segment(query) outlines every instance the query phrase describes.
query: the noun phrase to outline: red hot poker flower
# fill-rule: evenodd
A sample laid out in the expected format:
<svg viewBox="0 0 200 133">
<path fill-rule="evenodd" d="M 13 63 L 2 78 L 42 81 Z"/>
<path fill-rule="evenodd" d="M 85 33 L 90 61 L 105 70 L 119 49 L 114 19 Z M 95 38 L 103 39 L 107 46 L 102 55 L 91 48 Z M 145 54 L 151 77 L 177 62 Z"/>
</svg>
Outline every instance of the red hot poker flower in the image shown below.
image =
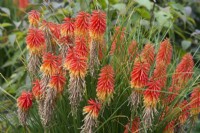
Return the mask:
<svg viewBox="0 0 200 133">
<path fill-rule="evenodd" d="M 181 114 L 178 119 L 179 119 L 181 125 L 183 125 L 187 120 L 189 116 L 189 109 L 188 102 L 185 100 L 181 102 L 180 105 L 179 105 L 182 110 Z"/>
<path fill-rule="evenodd" d="M 73 37 L 74 35 L 74 19 L 70 18 L 65 18 L 63 24 L 61 24 L 61 36 L 68 36 Z"/>
<path fill-rule="evenodd" d="M 172 78 L 174 79 L 172 79 L 173 81 L 173 85 L 177 85 L 181 87 L 183 85 L 187 83 L 190 78 L 191 78 L 193 74 L 193 70 L 194 64 L 192 55 L 188 53 L 189 54 L 184 55 L 181 61 L 178 65 Z"/>
<path fill-rule="evenodd" d="M 172 56 L 172 47 L 170 43 L 170 40 L 169 39 L 165 39 L 162 43 L 161 41 L 160 47 L 157 54 L 156 61 L 157 62 L 165 62 L 167 65 L 170 64 Z"/>
<path fill-rule="evenodd" d="M 200 112 L 200 87 L 196 87 L 198 88 L 194 88 L 191 95 L 190 100 L 190 114 L 193 116 L 198 116 L 198 115 Z"/>
<path fill-rule="evenodd" d="M 89 29 L 90 37 L 93 39 L 102 40 L 103 37 L 106 30 L 106 14 L 104 12 L 97 10 L 96 10 L 92 12 L 92 16 L 91 16 Z"/>
<path fill-rule="evenodd" d="M 66 83 L 66 79 L 62 73 L 61 73 L 51 76 L 49 83 L 48 87 L 49 85 L 49 87 L 54 89 L 59 93 L 61 93 L 63 91 L 65 83 Z"/>
<path fill-rule="evenodd" d="M 147 89 L 144 91 L 144 103 L 145 107 L 149 107 L 156 108 L 156 105 L 159 99 L 161 87 L 160 89 L 160 83 L 157 79 L 157 82 L 156 80 L 152 80 L 148 83 L 147 87 L 148 85 Z"/>
<path fill-rule="evenodd" d="M 82 56 L 87 57 L 89 52 L 89 50 L 86 44 L 86 39 L 83 37 L 77 37 L 75 38 L 75 42 L 76 46 L 75 44 L 75 50 Z"/>
<path fill-rule="evenodd" d="M 135 56 L 137 49 L 137 42 L 133 40 L 129 46 L 128 48 L 128 52 L 131 57 L 129 58 L 133 58 L 133 56 Z"/>
<path fill-rule="evenodd" d="M 45 39 L 44 33 L 40 30 L 35 28 L 31 28 L 28 30 L 28 34 L 26 38 L 27 47 L 32 54 L 40 55 L 44 52 L 46 48 Z"/>
<path fill-rule="evenodd" d="M 31 92 L 21 92 L 23 93 L 19 96 L 21 97 L 18 97 L 17 102 L 18 109 L 19 108 L 22 110 L 26 111 L 32 106 L 32 102 L 33 96 Z"/>
<path fill-rule="evenodd" d="M 28 14 L 28 19 L 31 26 L 38 27 L 40 19 L 40 13 L 39 12 L 35 10 L 31 10 Z"/>
<path fill-rule="evenodd" d="M 50 76 L 51 76 L 58 73 L 59 71 L 60 73 L 60 71 L 62 60 L 60 56 L 56 56 L 51 53 L 47 53 L 43 55 L 43 62 L 40 68 L 40 69 L 45 75 Z"/>
<path fill-rule="evenodd" d="M 129 129 L 130 125 L 129 123 L 125 126 L 125 130 L 124 133 L 129 133 L 130 130 L 131 132 L 132 133 L 139 133 L 139 129 L 140 121 L 139 117 L 136 117 L 132 122 L 131 126 L 132 124 L 131 130 Z"/>
<path fill-rule="evenodd" d="M 133 69 L 131 73 L 131 88 L 135 88 L 133 89 L 138 90 L 146 86 L 147 84 L 148 79 L 148 75 L 150 68 L 149 63 L 147 63 L 144 59 L 144 61 L 137 59 L 135 59 L 139 61 L 135 61 L 134 64 Z"/>
<path fill-rule="evenodd" d="M 99 75 L 97 86 L 97 96 L 100 101 L 105 102 L 107 100 L 108 100 L 108 104 L 109 103 L 111 99 L 114 92 L 114 71 L 112 67 L 113 66 L 108 65 L 106 66 L 104 66 L 101 70 L 100 74 Z"/>
<path fill-rule="evenodd" d="M 85 106 L 83 109 L 83 113 L 85 114 L 89 114 L 93 119 L 97 119 L 98 116 L 101 108 L 101 104 L 96 101 L 92 99 L 91 99 L 89 100 L 88 101 L 88 106 Z"/>
<path fill-rule="evenodd" d="M 83 11 L 79 12 L 76 18 L 75 23 L 75 35 L 80 36 L 87 36 L 88 32 L 89 24 L 90 14 L 87 13 Z"/>
<path fill-rule="evenodd" d="M 151 66 L 153 64 L 154 60 L 154 55 L 155 51 L 153 45 L 151 44 L 146 44 L 144 47 L 143 51 L 142 49 L 141 57 L 147 60 L 147 61 Z"/>
<path fill-rule="evenodd" d="M 35 82 L 33 82 L 32 92 L 34 97 L 38 100 L 40 99 L 43 93 L 42 88 L 40 84 L 40 80 L 35 80 Z"/>
<path fill-rule="evenodd" d="M 28 0 L 19 0 L 19 8 L 20 8 L 24 9 L 28 6 L 29 2 Z"/>
</svg>

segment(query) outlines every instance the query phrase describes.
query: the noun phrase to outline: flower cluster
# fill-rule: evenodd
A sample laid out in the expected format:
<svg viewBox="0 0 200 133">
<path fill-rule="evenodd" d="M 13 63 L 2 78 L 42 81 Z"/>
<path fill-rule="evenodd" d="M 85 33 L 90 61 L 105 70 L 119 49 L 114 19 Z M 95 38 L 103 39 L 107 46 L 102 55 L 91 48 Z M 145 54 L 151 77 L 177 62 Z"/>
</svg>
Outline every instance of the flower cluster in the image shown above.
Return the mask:
<svg viewBox="0 0 200 133">
<path fill-rule="evenodd" d="M 56 108 L 60 109 L 60 104 L 58 101 L 68 98 L 70 111 L 74 120 L 79 117 L 80 107 L 83 107 L 83 124 L 81 127 L 81 133 L 92 133 L 100 120 L 105 119 L 104 115 L 109 110 L 112 114 L 124 112 L 117 110 L 113 112 L 113 106 L 117 107 L 124 99 L 128 100 L 131 112 L 131 116 L 123 117 L 128 118 L 128 122 L 122 127 L 126 127 L 124 133 L 133 132 L 138 133 L 143 130 L 141 125 L 145 126 L 146 133 L 156 126 L 153 125 L 158 118 L 163 124 L 163 132 L 173 132 L 176 127 L 184 125 L 190 117 L 196 119 L 200 111 L 200 90 L 198 86 L 193 89 L 194 85 L 189 83 L 193 80 L 194 66 L 193 56 L 189 53 L 184 55 L 175 69 L 173 71 L 172 58 L 172 45 L 168 38 L 156 45 L 149 41 L 145 45 L 132 39 L 126 47 L 126 39 L 131 37 L 126 37 L 125 30 L 129 31 L 126 27 L 115 27 L 111 40 L 114 41 L 108 45 L 104 37 L 106 30 L 106 13 L 97 9 L 90 14 L 83 11 L 79 12 L 75 18 L 69 17 L 64 18 L 62 23 L 58 23 L 50 22 L 41 18 L 38 11 L 33 10 L 27 14 L 30 25 L 27 33 L 26 42 L 29 55 L 28 68 L 32 83 L 32 92 L 22 92 L 17 101 L 19 121 L 25 126 L 27 123 L 28 112 L 32 105 L 34 99 L 38 108 L 38 112 L 42 124 L 45 128 L 54 122 L 53 120 L 59 117 L 52 117 L 61 114 L 56 112 Z M 174 110 L 178 110 L 175 117 L 170 119 L 165 120 Z M 88 99 L 88 105 L 82 106 Z M 124 108 L 125 100 L 120 107 Z M 114 121 L 115 117 L 110 116 Z M 141 115 L 137 114 L 142 111 Z M 191 89 L 185 90 L 190 87 Z"/>
</svg>

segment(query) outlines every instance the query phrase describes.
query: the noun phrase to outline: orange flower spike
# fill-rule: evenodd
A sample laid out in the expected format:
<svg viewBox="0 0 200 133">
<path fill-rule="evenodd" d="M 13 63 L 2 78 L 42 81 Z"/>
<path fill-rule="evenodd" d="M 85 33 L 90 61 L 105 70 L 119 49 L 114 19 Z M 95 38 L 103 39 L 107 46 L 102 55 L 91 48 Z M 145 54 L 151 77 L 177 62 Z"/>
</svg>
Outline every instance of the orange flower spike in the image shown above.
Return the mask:
<svg viewBox="0 0 200 133">
<path fill-rule="evenodd" d="M 43 55 L 43 62 L 40 68 L 41 71 L 46 75 L 51 76 L 58 73 L 60 68 L 61 68 L 61 62 L 62 64 L 61 60 L 62 61 L 60 56 L 56 56 L 51 53 L 47 53 Z"/>
<path fill-rule="evenodd" d="M 144 92 L 144 103 L 145 107 L 149 107 L 156 108 L 156 106 L 159 100 L 160 92 L 161 88 L 160 87 L 160 82 L 155 80 L 152 80 L 148 83 L 147 88 Z"/>
<path fill-rule="evenodd" d="M 89 100 L 88 101 L 88 106 L 85 106 L 83 109 L 83 114 L 89 114 L 93 119 L 97 119 L 101 108 L 101 104 L 96 101 L 92 99 L 91 99 Z"/>
<path fill-rule="evenodd" d="M 29 1 L 27 0 L 18 0 L 19 4 L 19 8 L 25 9 L 25 7 L 26 9 L 29 3 Z"/>
<path fill-rule="evenodd" d="M 188 53 L 189 54 L 184 55 L 181 61 L 177 66 L 175 72 L 175 74 L 173 76 L 173 84 L 183 85 L 191 78 L 193 74 L 193 70 L 194 64 L 192 55 Z"/>
<path fill-rule="evenodd" d="M 174 133 L 175 125 L 175 121 L 172 121 L 168 123 L 163 132 L 164 133 Z"/>
<path fill-rule="evenodd" d="M 66 83 L 66 79 L 62 73 L 61 73 L 51 76 L 50 81 L 48 86 L 51 88 L 56 89 L 58 93 L 61 93 L 63 91 L 65 83 Z"/>
<path fill-rule="evenodd" d="M 38 27 L 40 19 L 40 13 L 39 12 L 35 10 L 31 10 L 28 14 L 28 18 L 30 25 L 30 26 L 37 27 Z"/>
<path fill-rule="evenodd" d="M 169 39 L 165 39 L 162 43 L 161 41 L 160 47 L 157 54 L 156 61 L 157 62 L 165 62 L 167 65 L 170 64 L 172 56 L 172 47 L 170 43 L 170 40 Z"/>
<path fill-rule="evenodd" d="M 87 13 L 83 11 L 82 11 L 80 12 L 79 12 L 76 18 L 75 23 L 75 35 L 80 36 L 87 36 L 89 27 L 90 14 Z"/>
<path fill-rule="evenodd" d="M 146 59 L 149 64 L 152 65 L 154 61 L 154 58 L 155 52 L 154 48 L 152 44 L 146 44 L 143 49 L 141 55 L 142 58 Z"/>
<path fill-rule="evenodd" d="M 149 63 L 146 62 L 141 60 L 141 61 L 138 59 L 136 59 L 136 61 L 134 63 L 133 69 L 131 73 L 131 88 L 136 88 L 134 89 L 138 90 L 146 86 L 147 84 L 148 79 L 148 75 L 150 68 Z"/>
<path fill-rule="evenodd" d="M 75 44 L 75 50 L 82 56 L 87 57 L 89 53 L 89 50 L 86 44 L 86 39 L 83 37 L 77 37 L 75 38 L 75 42 L 76 46 Z"/>
<path fill-rule="evenodd" d="M 63 24 L 61 24 L 61 36 L 68 36 L 73 37 L 74 35 L 74 19 L 70 18 L 65 18 Z"/>
<path fill-rule="evenodd" d="M 133 40 L 129 46 L 128 48 L 128 52 L 132 59 L 133 56 L 135 56 L 137 49 L 137 42 Z"/>
<path fill-rule="evenodd" d="M 70 66 L 69 69 L 70 74 L 71 74 L 76 77 L 83 77 L 81 78 L 85 77 L 85 76 L 87 72 L 87 58 L 77 54 L 74 56 L 73 57 L 70 63 L 72 63 L 68 66 Z"/>
<path fill-rule="evenodd" d="M 31 54 L 35 54 L 40 55 L 45 51 L 46 47 L 45 41 L 45 37 L 44 33 L 40 30 L 35 28 L 31 28 L 28 30 L 28 34 L 26 38 L 27 47 L 28 49 L 31 53 Z"/>
<path fill-rule="evenodd" d="M 40 80 L 35 80 L 35 82 L 33 82 L 32 92 L 34 97 L 38 100 L 39 98 L 40 100 L 40 96 L 41 97 L 43 93 L 42 88 L 40 84 Z"/>
<path fill-rule="evenodd" d="M 31 92 L 22 92 L 20 96 L 19 96 L 17 100 L 17 104 L 18 108 L 20 108 L 21 110 L 28 111 L 26 110 L 30 109 L 31 105 L 32 107 L 32 102 L 33 96 Z"/>
<path fill-rule="evenodd" d="M 125 124 L 125 128 L 124 133 L 129 133 L 130 130 L 131 132 L 132 133 L 139 133 L 139 129 L 140 121 L 139 117 L 136 117 L 132 122 L 131 126 L 132 124 L 131 131 L 129 127 L 130 127 L 130 123 L 129 122 L 126 126 Z"/>
<path fill-rule="evenodd" d="M 104 66 L 101 70 L 100 74 L 99 75 L 97 86 L 97 95 L 98 99 L 102 102 L 106 102 L 104 101 L 108 100 L 108 104 L 109 103 L 113 95 L 114 91 L 114 71 L 111 65 L 106 65 L 108 66 Z"/>
<path fill-rule="evenodd" d="M 191 116 L 198 116 L 198 115 L 200 112 L 200 87 L 196 87 L 198 88 L 194 88 L 191 94 L 190 101 L 190 112 Z"/>
<path fill-rule="evenodd" d="M 161 63 L 156 64 L 156 68 L 155 69 L 152 77 L 154 80 L 158 80 L 160 82 L 160 86 L 161 88 L 165 86 L 167 79 L 167 68 L 165 63 L 163 62 L 159 62 Z"/>
<path fill-rule="evenodd" d="M 49 27 L 53 37 L 56 39 L 59 39 L 60 37 L 60 33 L 61 25 L 59 24 L 51 23 L 50 21 Z"/>
<path fill-rule="evenodd" d="M 189 116 L 189 110 L 188 112 L 189 109 L 188 102 L 185 100 L 181 102 L 180 107 L 182 110 L 181 115 L 179 117 L 180 124 L 183 125 L 187 120 Z"/>
<path fill-rule="evenodd" d="M 96 10 L 92 12 L 92 15 L 90 21 L 89 29 L 89 33 L 91 38 L 97 40 L 102 40 L 105 32 L 106 30 L 106 14 L 104 12 L 97 10 Z"/>
</svg>

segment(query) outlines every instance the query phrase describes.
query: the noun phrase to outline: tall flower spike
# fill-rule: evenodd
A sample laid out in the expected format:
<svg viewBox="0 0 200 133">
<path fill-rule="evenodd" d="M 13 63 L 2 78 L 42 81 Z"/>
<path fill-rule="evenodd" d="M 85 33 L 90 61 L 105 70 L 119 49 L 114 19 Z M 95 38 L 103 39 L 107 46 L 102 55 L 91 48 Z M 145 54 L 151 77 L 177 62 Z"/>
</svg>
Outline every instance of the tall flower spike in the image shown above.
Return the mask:
<svg viewBox="0 0 200 133">
<path fill-rule="evenodd" d="M 39 12 L 35 10 L 31 10 L 28 14 L 28 19 L 31 27 L 38 27 L 39 25 L 40 17 L 40 13 Z"/>
<path fill-rule="evenodd" d="M 137 46 L 137 42 L 133 40 L 129 46 L 128 48 L 128 52 L 130 59 L 131 61 L 135 55 L 136 57 Z"/>
<path fill-rule="evenodd" d="M 58 73 L 59 72 L 61 68 L 61 63 L 62 65 L 61 61 L 61 57 L 60 56 L 56 56 L 49 52 L 50 53 L 45 53 L 43 56 L 43 62 L 40 68 L 40 69 L 43 73 L 45 75 L 51 76 Z"/>
<path fill-rule="evenodd" d="M 146 127 L 147 128 L 151 128 L 153 119 L 154 119 L 154 114 L 157 113 L 156 106 L 159 100 L 160 93 L 161 87 L 160 89 L 160 84 L 159 80 L 150 80 L 147 86 L 147 88 L 144 92 L 144 106 L 145 106 L 143 118 L 144 118 L 144 123 Z"/>
<path fill-rule="evenodd" d="M 161 41 L 160 47 L 157 54 L 156 61 L 157 62 L 165 62 L 167 65 L 170 64 L 172 56 L 172 47 L 170 43 L 170 40 L 169 39 L 165 39 L 162 43 Z"/>
<path fill-rule="evenodd" d="M 164 133 L 174 133 L 175 125 L 175 121 L 174 120 L 170 122 L 169 122 L 165 128 L 163 132 Z"/>
<path fill-rule="evenodd" d="M 28 30 L 28 34 L 26 38 L 27 47 L 30 53 L 30 55 L 28 63 L 28 69 L 32 74 L 36 74 L 38 71 L 39 67 L 41 64 L 41 59 L 40 59 L 42 54 L 44 53 L 46 49 L 45 38 L 44 33 L 40 30 L 35 28 L 31 28 Z"/>
<path fill-rule="evenodd" d="M 155 51 L 154 48 L 152 44 L 146 44 L 143 49 L 141 55 L 142 58 L 146 59 L 149 64 L 152 65 L 154 61 L 154 59 L 155 53 L 154 55 Z"/>
<path fill-rule="evenodd" d="M 78 53 L 82 56 L 87 57 L 89 52 L 89 50 L 86 44 L 86 39 L 83 37 L 76 37 L 75 40 L 75 48 Z"/>
<path fill-rule="evenodd" d="M 102 40 L 103 37 L 106 30 L 106 14 L 104 12 L 97 10 L 96 10 L 92 12 L 92 15 L 90 21 L 89 29 L 90 37 L 93 39 Z"/>
<path fill-rule="evenodd" d="M 70 18 L 65 18 L 63 24 L 61 24 L 61 36 L 63 37 L 64 36 L 68 36 L 72 38 L 74 38 L 74 19 Z"/>
<path fill-rule="evenodd" d="M 67 54 L 66 59 L 63 66 L 65 69 L 69 70 L 70 78 L 68 87 L 70 88 L 68 89 L 69 95 L 69 99 L 71 106 L 73 114 L 71 115 L 75 115 L 76 113 L 84 92 L 86 86 L 85 83 L 85 76 L 87 72 L 87 57 L 84 57 L 81 53 L 85 52 L 83 51 L 79 51 L 78 53 L 76 47 L 69 50 L 69 52 Z"/>
<path fill-rule="evenodd" d="M 88 36 L 89 24 L 90 15 L 87 13 L 83 11 L 82 11 L 80 12 L 79 12 L 76 18 L 75 23 L 75 34 L 76 36 L 80 36 L 84 37 L 82 36 L 86 37 Z"/>
<path fill-rule="evenodd" d="M 131 128 L 130 127 L 130 123 L 128 123 L 125 127 L 124 133 L 129 133 L 131 130 L 131 133 L 139 133 L 140 120 L 139 117 L 137 117 L 132 121 Z"/>
<path fill-rule="evenodd" d="M 28 110 L 31 108 L 32 104 L 32 100 L 33 98 L 32 93 L 28 92 L 21 92 L 23 93 L 19 96 L 21 97 L 18 97 L 17 101 L 18 111 L 18 115 L 19 121 L 20 121 L 22 125 L 26 125 L 27 115 L 28 117 Z"/>
<path fill-rule="evenodd" d="M 88 103 L 89 105 L 84 107 L 83 110 L 83 114 L 87 114 L 86 115 L 83 121 L 84 121 L 84 123 L 82 127 L 81 128 L 81 133 L 93 133 L 93 130 L 94 128 L 97 124 L 97 118 L 98 118 L 101 107 L 101 104 L 94 100 L 90 99 L 89 101 L 88 99 Z"/>
<path fill-rule="evenodd" d="M 108 103 L 109 104 L 111 100 L 112 96 L 113 98 L 114 88 L 114 71 L 111 65 L 106 65 L 108 66 L 104 66 L 101 70 L 100 74 L 99 75 L 97 86 L 96 92 L 97 90 L 97 96 L 99 100 L 103 103 L 107 101 Z"/>
<path fill-rule="evenodd" d="M 182 110 L 181 114 L 180 114 L 179 118 L 178 118 L 181 125 L 181 126 L 185 124 L 185 123 L 189 117 L 189 106 L 187 100 L 185 100 L 181 102 L 179 106 Z"/>
<path fill-rule="evenodd" d="M 89 61 L 90 73 L 93 77 L 95 73 L 95 69 L 98 68 L 99 65 L 98 52 L 99 45 L 101 45 L 104 35 L 104 34 L 106 30 L 106 14 L 104 12 L 97 10 L 99 11 L 93 11 L 92 14 L 90 21 L 89 29 L 90 39 L 91 39 L 90 44 L 91 42 L 90 47 L 90 59 Z"/>
<path fill-rule="evenodd" d="M 46 97 L 44 101 L 43 120 L 44 121 L 42 121 L 45 126 L 47 126 L 50 122 L 52 118 L 53 113 L 55 106 L 56 100 L 58 96 L 58 94 L 59 94 L 63 91 L 65 83 L 65 79 L 66 80 L 62 72 L 59 73 L 51 76 L 48 86 L 48 88 L 46 92 Z"/>
<path fill-rule="evenodd" d="M 195 120 L 199 119 L 198 118 L 198 116 L 200 112 L 200 87 L 197 87 L 193 89 L 190 99 L 190 113 L 192 117 L 194 117 Z"/>
<path fill-rule="evenodd" d="M 188 80 L 192 77 L 193 73 L 193 70 L 194 64 L 192 55 L 188 53 L 189 54 L 187 54 L 183 56 L 181 61 L 177 66 L 172 78 L 173 82 L 172 84 L 177 86 L 182 87 L 182 86 L 187 84 Z"/>
<path fill-rule="evenodd" d="M 133 88 L 132 93 L 129 98 L 129 101 L 132 107 L 136 107 L 137 108 L 140 102 L 141 96 L 141 92 L 144 87 L 146 87 L 148 80 L 148 75 L 150 68 L 150 66 L 148 62 L 140 57 L 141 56 L 138 56 L 135 61 L 134 64 L 133 69 L 131 73 L 131 80 L 130 82 L 132 90 Z"/>
</svg>

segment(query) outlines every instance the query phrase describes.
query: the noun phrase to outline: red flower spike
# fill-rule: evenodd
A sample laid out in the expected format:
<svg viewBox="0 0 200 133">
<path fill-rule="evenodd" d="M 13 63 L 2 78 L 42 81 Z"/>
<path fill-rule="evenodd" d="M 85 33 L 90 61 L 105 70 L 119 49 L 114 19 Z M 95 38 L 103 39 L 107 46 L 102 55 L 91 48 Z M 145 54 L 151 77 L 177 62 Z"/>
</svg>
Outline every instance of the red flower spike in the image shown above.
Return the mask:
<svg viewBox="0 0 200 133">
<path fill-rule="evenodd" d="M 133 88 L 137 90 L 138 90 L 145 87 L 147 85 L 148 79 L 148 75 L 150 68 L 150 67 L 149 63 L 146 62 L 141 60 L 141 61 L 138 59 L 136 59 L 136 61 L 134 63 L 133 69 L 131 73 L 131 88 Z"/>
<path fill-rule="evenodd" d="M 87 36 L 89 27 L 89 24 L 90 14 L 87 13 L 83 11 L 79 12 L 76 18 L 75 23 L 75 35 L 82 36 Z"/>
<path fill-rule="evenodd" d="M 101 70 L 100 74 L 99 75 L 97 86 L 96 92 L 97 90 L 97 96 L 100 101 L 105 102 L 105 100 L 108 100 L 108 104 L 109 103 L 111 99 L 114 92 L 114 71 L 112 67 L 113 66 L 107 65 L 108 66 L 104 66 Z"/>
<path fill-rule="evenodd" d="M 44 52 L 46 48 L 45 39 L 44 33 L 40 30 L 35 28 L 31 28 L 28 30 L 28 34 L 26 38 L 27 47 L 31 53 L 31 54 L 35 54 L 40 55 Z"/>
<path fill-rule="evenodd" d="M 28 19 L 31 26 L 38 27 L 40 19 L 40 13 L 39 12 L 35 10 L 31 10 L 28 14 Z"/>
<path fill-rule="evenodd" d="M 154 60 L 154 55 L 155 51 L 153 45 L 151 44 L 146 44 L 143 49 L 141 53 L 141 57 L 147 60 L 147 61 L 151 66 L 153 64 Z"/>
<path fill-rule="evenodd" d="M 60 72 L 62 60 L 60 56 L 56 56 L 51 53 L 47 53 L 43 55 L 43 62 L 40 68 L 41 71 L 46 75 L 51 76 L 56 74 Z"/>
<path fill-rule="evenodd" d="M 163 132 L 164 133 L 174 133 L 175 123 L 175 121 L 172 121 L 168 123 Z"/>
<path fill-rule="evenodd" d="M 177 85 L 181 87 L 183 85 L 187 83 L 190 78 L 191 78 L 193 74 L 193 70 L 194 64 L 192 55 L 188 53 L 189 54 L 184 55 L 181 61 L 177 66 L 174 74 L 173 75 L 172 79 L 173 81 L 173 85 Z"/>
<path fill-rule="evenodd" d="M 157 62 L 165 62 L 167 65 L 170 64 L 172 56 L 172 47 L 170 43 L 170 40 L 169 39 L 165 39 L 162 43 L 161 41 L 160 47 L 157 54 L 156 61 Z"/>
<path fill-rule="evenodd" d="M 68 53 L 67 53 L 65 61 L 63 67 L 68 70 L 69 70 L 70 74 L 71 74 L 75 77 L 84 77 L 86 75 L 87 71 L 87 57 L 82 56 L 80 53 L 76 52 L 76 49 L 72 48 L 73 49 L 69 49 Z"/>
<path fill-rule="evenodd" d="M 198 115 L 200 112 L 200 87 L 196 87 L 198 88 L 194 88 L 191 95 L 190 100 L 190 114 L 193 116 L 198 116 Z"/>
<path fill-rule="evenodd" d="M 161 88 L 160 87 L 160 82 L 158 81 L 152 80 L 148 83 L 147 87 L 148 85 L 147 89 L 144 91 L 144 103 L 145 107 L 149 107 L 156 108 L 156 104 L 157 104 L 159 100 L 160 92 Z"/>
<path fill-rule="evenodd" d="M 125 126 L 125 130 L 124 133 L 129 133 L 130 130 L 131 132 L 132 133 L 139 133 L 139 129 L 140 121 L 139 117 L 136 117 L 132 122 L 131 126 L 132 125 L 131 130 L 129 129 L 130 125 L 130 123 L 129 123 Z"/>
<path fill-rule="evenodd" d="M 17 103 L 18 108 L 20 108 L 21 110 L 28 111 L 26 110 L 30 109 L 31 105 L 32 107 L 32 102 L 33 96 L 31 92 L 22 92 L 20 96 L 19 98 L 18 96 Z"/>
<path fill-rule="evenodd" d="M 75 49 L 77 52 L 78 53 L 82 56 L 87 57 L 89 52 L 89 50 L 86 44 L 86 39 L 82 37 L 76 37 L 75 42 Z"/>
<path fill-rule="evenodd" d="M 65 18 L 63 24 L 61 24 L 61 36 L 68 36 L 73 37 L 74 35 L 74 19 L 70 18 Z"/>
<path fill-rule="evenodd" d="M 19 8 L 25 9 L 25 7 L 26 9 L 29 3 L 29 1 L 27 0 L 19 0 Z"/>
<path fill-rule="evenodd" d="M 50 21 L 49 27 L 52 35 L 55 39 L 59 39 L 60 37 L 60 33 L 61 25 L 59 24 L 51 23 Z"/>
<path fill-rule="evenodd" d="M 59 93 L 61 93 L 63 91 L 65 83 L 66 83 L 66 79 L 63 74 L 60 73 L 52 76 L 51 77 L 49 83 L 48 87 L 49 85 L 49 87 L 54 89 Z"/>
<path fill-rule="evenodd" d="M 181 114 L 178 119 L 179 119 L 181 125 L 183 125 L 187 120 L 189 116 L 189 110 L 188 112 L 189 109 L 188 102 L 185 100 L 180 103 L 180 107 L 182 110 Z"/>
<path fill-rule="evenodd" d="M 93 39 L 102 40 L 103 37 L 106 30 L 106 14 L 104 12 L 97 10 L 96 10 L 92 12 L 92 15 L 90 20 L 89 33 L 91 38 Z"/>
<path fill-rule="evenodd" d="M 37 99 L 41 99 L 39 98 L 41 97 L 43 93 L 42 88 L 40 84 L 40 80 L 35 80 L 35 82 L 33 82 L 32 92 L 34 97 Z"/>
<path fill-rule="evenodd" d="M 129 58 L 133 58 L 133 56 L 135 56 L 137 49 L 137 42 L 133 40 L 129 46 L 128 48 L 128 52 L 131 57 Z"/>
<path fill-rule="evenodd" d="M 92 99 L 91 99 L 89 100 L 88 101 L 88 106 L 85 106 L 83 109 L 83 114 L 89 114 L 93 119 L 97 119 L 101 108 L 101 104 L 96 101 Z"/>
<path fill-rule="evenodd" d="M 153 74 L 152 79 L 157 80 L 160 82 L 160 86 L 162 89 L 165 85 L 167 80 L 167 68 L 165 63 L 163 62 L 159 62 L 161 63 L 156 64 L 156 67 Z"/>
</svg>

